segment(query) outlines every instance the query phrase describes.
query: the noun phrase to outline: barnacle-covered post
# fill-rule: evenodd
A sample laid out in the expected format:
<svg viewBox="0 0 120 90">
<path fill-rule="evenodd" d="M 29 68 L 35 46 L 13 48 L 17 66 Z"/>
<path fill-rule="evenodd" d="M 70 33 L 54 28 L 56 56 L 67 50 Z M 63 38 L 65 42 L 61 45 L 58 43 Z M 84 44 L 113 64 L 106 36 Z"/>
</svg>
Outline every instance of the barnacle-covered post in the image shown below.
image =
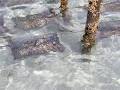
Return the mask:
<svg viewBox="0 0 120 90">
<path fill-rule="evenodd" d="M 60 10 L 61 8 L 60 12 L 62 13 L 62 17 L 65 17 L 66 16 L 66 12 L 68 8 L 68 0 L 61 0 Z"/>
<path fill-rule="evenodd" d="M 95 43 L 96 37 L 96 32 L 98 29 L 99 21 L 100 13 L 100 9 L 102 0 L 89 0 L 88 12 L 87 17 L 86 25 L 85 30 L 85 34 L 83 35 L 82 44 L 82 53 L 86 53 L 90 52 L 90 51 L 92 47 Z"/>
</svg>

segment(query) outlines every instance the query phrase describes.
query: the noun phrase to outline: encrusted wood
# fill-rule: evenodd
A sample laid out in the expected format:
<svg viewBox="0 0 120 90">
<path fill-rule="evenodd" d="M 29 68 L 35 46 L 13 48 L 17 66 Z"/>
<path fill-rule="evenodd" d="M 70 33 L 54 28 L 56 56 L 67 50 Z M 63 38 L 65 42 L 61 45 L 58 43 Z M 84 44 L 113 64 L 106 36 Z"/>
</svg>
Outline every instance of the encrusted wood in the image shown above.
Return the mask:
<svg viewBox="0 0 120 90">
<path fill-rule="evenodd" d="M 95 44 L 96 36 L 96 32 L 98 29 L 99 20 L 100 14 L 100 8 L 102 0 L 89 0 L 89 5 L 88 9 L 87 20 L 85 30 L 85 35 L 84 33 L 82 43 L 83 45 L 82 52 L 85 53 L 89 52 L 94 44 Z"/>
<path fill-rule="evenodd" d="M 68 9 L 68 0 L 61 0 L 61 4 L 60 8 L 61 8 L 62 17 L 65 17 L 66 16 L 66 12 Z"/>
</svg>

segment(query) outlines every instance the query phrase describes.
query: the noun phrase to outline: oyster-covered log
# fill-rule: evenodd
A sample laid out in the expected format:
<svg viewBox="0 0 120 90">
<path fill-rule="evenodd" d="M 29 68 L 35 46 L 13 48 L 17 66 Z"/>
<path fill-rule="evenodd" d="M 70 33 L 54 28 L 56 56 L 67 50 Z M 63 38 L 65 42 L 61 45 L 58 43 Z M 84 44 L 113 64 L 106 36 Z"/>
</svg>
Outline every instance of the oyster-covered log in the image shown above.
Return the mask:
<svg viewBox="0 0 120 90">
<path fill-rule="evenodd" d="M 59 38 L 56 33 L 49 33 L 51 34 L 46 34 L 42 36 L 39 36 L 31 37 L 27 39 L 25 39 L 25 37 L 21 39 L 15 39 L 9 40 L 9 45 L 8 45 L 11 49 L 12 53 L 14 57 L 14 59 L 17 59 L 33 55 L 36 55 L 47 54 L 52 51 L 55 52 L 63 52 L 65 48 L 64 47 L 61 43 L 60 44 Z"/>
<path fill-rule="evenodd" d="M 39 14 L 36 14 L 32 15 L 28 15 L 25 17 L 16 17 L 11 19 L 15 22 L 14 23 L 16 28 L 27 30 L 32 29 L 40 28 L 47 24 L 47 20 L 46 19 L 43 15 Z"/>
</svg>

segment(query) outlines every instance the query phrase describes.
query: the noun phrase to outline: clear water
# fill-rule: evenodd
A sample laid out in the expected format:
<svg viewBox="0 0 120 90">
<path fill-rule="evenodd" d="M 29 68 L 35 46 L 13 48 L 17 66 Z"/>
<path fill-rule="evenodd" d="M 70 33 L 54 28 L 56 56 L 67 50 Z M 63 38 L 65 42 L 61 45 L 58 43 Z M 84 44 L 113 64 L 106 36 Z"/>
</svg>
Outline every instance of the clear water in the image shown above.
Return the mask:
<svg viewBox="0 0 120 90">
<path fill-rule="evenodd" d="M 70 5 L 70 9 L 68 15 L 70 12 L 69 18 L 69 22 L 68 22 L 64 24 L 64 23 L 60 16 L 50 19 L 48 23 L 45 27 L 41 28 L 38 30 L 32 30 L 28 32 L 21 31 L 19 30 L 15 30 L 13 24 L 10 19 L 12 18 L 10 17 L 20 16 L 24 16 L 28 14 L 32 14 L 37 13 L 48 10 L 49 7 L 59 8 L 59 4 L 58 0 L 55 0 L 55 3 L 56 4 L 47 4 L 46 1 L 51 1 L 49 0 L 35 0 L 35 3 L 20 4 L 23 6 L 25 6 L 28 8 L 17 10 L 12 10 L 11 7 L 2 7 L 1 6 L 0 11 L 4 16 L 4 26 L 5 26 L 10 29 L 10 32 L 12 32 L 11 36 L 14 37 L 22 36 L 27 35 L 37 35 L 41 33 L 42 32 L 46 33 L 51 32 L 57 32 L 59 36 L 61 43 L 63 43 L 66 48 L 65 52 L 61 53 L 51 53 L 50 55 L 44 56 L 44 55 L 36 57 L 31 57 L 20 60 L 13 60 L 13 56 L 12 56 L 9 48 L 8 47 L 0 48 L 0 90 L 120 90 L 120 35 L 120 26 L 119 28 L 120 20 L 120 12 L 116 11 L 117 10 L 106 12 L 108 11 L 102 12 L 101 13 L 101 22 L 104 22 L 104 27 L 107 22 L 115 21 L 113 22 L 116 22 L 112 24 L 113 28 L 109 28 L 112 30 L 116 30 L 119 34 L 111 35 L 108 35 L 107 38 L 100 38 L 98 33 L 98 38 L 95 47 L 93 47 L 91 54 L 87 55 L 81 55 L 80 52 L 80 41 L 84 32 L 84 28 L 86 19 L 86 14 L 87 14 L 86 10 L 78 8 L 74 8 L 78 6 L 83 6 L 87 4 L 87 0 L 70 0 L 69 7 Z M 7 44 L 6 40 L 2 38 L 0 38 L 0 46 L 3 46 Z M 105 3 L 111 2 L 114 0 L 105 0 L 104 4 Z M 109 34 L 110 30 L 102 30 L 103 32 L 105 31 Z M 59 13 L 59 10 L 58 9 L 55 11 Z M 115 0 L 119 3 L 120 3 L 119 0 Z M 8 35 L 9 33 L 5 34 Z"/>
</svg>

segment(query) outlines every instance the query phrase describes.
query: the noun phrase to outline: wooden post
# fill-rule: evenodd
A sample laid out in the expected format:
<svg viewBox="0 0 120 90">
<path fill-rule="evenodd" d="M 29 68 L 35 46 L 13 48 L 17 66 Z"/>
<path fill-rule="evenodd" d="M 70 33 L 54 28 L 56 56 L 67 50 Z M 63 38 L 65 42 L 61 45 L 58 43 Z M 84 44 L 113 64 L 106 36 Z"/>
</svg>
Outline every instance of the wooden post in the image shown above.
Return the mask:
<svg viewBox="0 0 120 90">
<path fill-rule="evenodd" d="M 68 8 L 68 0 L 61 0 L 61 4 L 60 8 L 61 8 L 60 12 L 62 13 L 62 17 L 65 17 L 66 16 L 66 12 Z"/>
<path fill-rule="evenodd" d="M 82 53 L 89 53 L 92 47 L 95 43 L 96 39 L 96 32 L 98 29 L 99 21 L 100 13 L 100 9 L 102 0 L 89 0 L 89 4 L 87 18 L 85 30 L 85 34 L 83 35 L 82 44 Z"/>
</svg>

